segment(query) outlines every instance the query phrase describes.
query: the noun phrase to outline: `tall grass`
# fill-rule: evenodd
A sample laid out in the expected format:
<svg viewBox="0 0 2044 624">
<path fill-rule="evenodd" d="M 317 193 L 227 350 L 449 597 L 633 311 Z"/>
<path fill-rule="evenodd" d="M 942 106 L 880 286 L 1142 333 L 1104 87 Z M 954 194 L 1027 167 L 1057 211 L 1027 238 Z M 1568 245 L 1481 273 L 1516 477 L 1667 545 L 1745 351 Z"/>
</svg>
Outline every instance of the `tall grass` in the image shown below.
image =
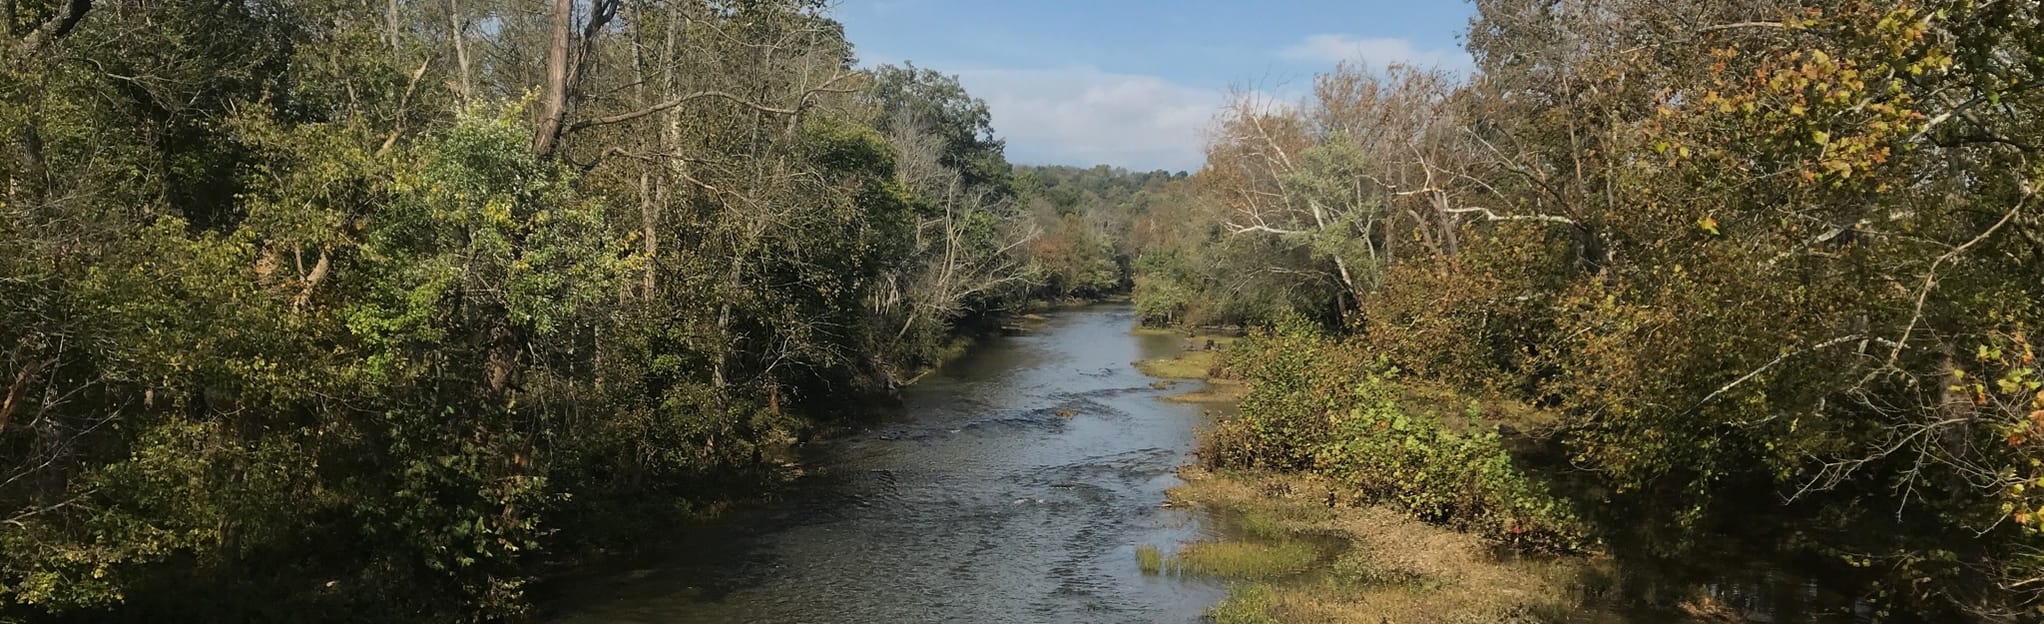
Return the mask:
<svg viewBox="0 0 2044 624">
<path fill-rule="evenodd" d="M 1172 560 L 1172 570 L 1178 573 L 1215 577 L 1245 579 L 1267 579 L 1288 576 L 1306 571 L 1317 558 L 1317 552 L 1304 542 L 1289 541 L 1272 544 L 1231 541 L 1216 541 L 1193 544 L 1180 552 Z"/>
<path fill-rule="evenodd" d="M 1135 553 L 1140 570 L 1145 574 L 1150 575 L 1158 574 L 1163 570 L 1164 558 L 1160 549 L 1153 545 L 1141 545 L 1136 548 Z"/>
</svg>

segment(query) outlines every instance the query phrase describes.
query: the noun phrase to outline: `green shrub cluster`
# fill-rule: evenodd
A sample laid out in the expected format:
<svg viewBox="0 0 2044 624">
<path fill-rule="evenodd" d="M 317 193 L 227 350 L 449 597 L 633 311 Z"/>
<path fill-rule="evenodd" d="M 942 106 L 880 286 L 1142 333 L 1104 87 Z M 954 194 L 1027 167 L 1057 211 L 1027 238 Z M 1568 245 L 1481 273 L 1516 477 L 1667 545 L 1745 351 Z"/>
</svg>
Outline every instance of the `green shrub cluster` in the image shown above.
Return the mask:
<svg viewBox="0 0 2044 624">
<path fill-rule="evenodd" d="M 1584 528 L 1566 504 L 1555 497 L 1517 468 L 1496 431 L 1459 432 L 1445 426 L 1438 414 L 1401 405 L 1395 397 L 1396 369 L 1385 369 L 1356 385 L 1351 395 L 1354 406 L 1347 411 L 1331 414 L 1329 441 L 1321 446 L 1315 460 L 1321 470 L 1356 489 L 1365 499 L 1392 504 L 1421 519 L 1448 524 L 1530 548 L 1546 550 L 1575 550 L 1584 544 Z"/>
<path fill-rule="evenodd" d="M 1588 533 L 1571 508 L 1518 468 L 1495 431 L 1464 432 L 1445 424 L 1437 412 L 1401 402 L 1397 370 L 1380 360 L 1364 357 L 1356 346 L 1319 336 L 1304 321 L 1291 321 L 1238 343 L 1228 354 L 1229 363 L 1253 385 L 1236 418 L 1221 423 L 1205 438 L 1200 456 L 1212 467 L 1319 471 L 1345 485 L 1361 500 L 1394 506 L 1418 518 L 1471 531 L 1528 549 L 1559 551 L 1581 549 Z"/>
</svg>

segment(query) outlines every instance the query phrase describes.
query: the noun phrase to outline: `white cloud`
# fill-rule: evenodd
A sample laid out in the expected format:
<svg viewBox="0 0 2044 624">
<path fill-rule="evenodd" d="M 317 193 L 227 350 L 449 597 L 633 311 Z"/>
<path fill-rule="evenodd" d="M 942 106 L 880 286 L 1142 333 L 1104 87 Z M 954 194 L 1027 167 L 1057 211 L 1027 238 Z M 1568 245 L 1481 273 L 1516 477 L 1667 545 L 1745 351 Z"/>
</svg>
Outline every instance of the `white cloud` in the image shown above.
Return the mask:
<svg viewBox="0 0 2044 624">
<path fill-rule="evenodd" d="M 1468 67 L 1472 63 L 1466 52 L 1460 49 L 1420 49 L 1409 40 L 1398 38 L 1353 37 L 1341 34 L 1317 34 L 1279 50 L 1278 55 L 1286 60 L 1326 63 L 1346 61 L 1360 61 L 1368 67 L 1381 69 L 1393 63 L 1399 63 L 1453 70 Z"/>
<path fill-rule="evenodd" d="M 1009 159 L 1020 163 L 1087 165 L 1103 163 L 1139 170 L 1195 170 L 1202 164 L 1205 129 L 1227 100 L 1225 91 L 1172 83 L 1155 76 L 1111 73 L 1088 67 L 1052 69 L 984 69 L 959 71 L 960 80 L 971 94 L 988 102 L 995 130 L 1008 141 Z"/>
</svg>

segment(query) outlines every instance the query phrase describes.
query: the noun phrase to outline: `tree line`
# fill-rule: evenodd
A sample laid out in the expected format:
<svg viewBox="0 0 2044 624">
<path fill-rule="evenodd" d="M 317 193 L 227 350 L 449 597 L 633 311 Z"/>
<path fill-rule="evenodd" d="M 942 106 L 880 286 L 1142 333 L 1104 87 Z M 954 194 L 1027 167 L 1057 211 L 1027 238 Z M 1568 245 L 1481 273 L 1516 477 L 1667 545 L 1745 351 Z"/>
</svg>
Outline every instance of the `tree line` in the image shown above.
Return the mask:
<svg viewBox="0 0 2044 624">
<path fill-rule="evenodd" d="M 1140 241 L 1135 237 L 1135 225 L 1149 213 L 1179 199 L 1173 192 L 1186 181 L 1189 173 L 1158 170 L 1137 173 L 1104 164 L 1089 168 L 1018 165 L 1016 185 L 1024 198 L 1022 207 L 1043 235 L 1032 243 L 1031 257 L 1038 262 L 1040 273 L 1039 297 L 1050 299 L 1086 298 L 1127 291 L 1132 287 L 1133 259 Z"/>
<path fill-rule="evenodd" d="M 2044 383 L 2035 334 L 2044 318 L 2044 225 L 2037 202 L 2044 127 L 2044 27 L 2037 3 L 1990 0 L 1750 0 L 1681 4 L 1627 0 L 1478 0 L 1467 43 L 1475 65 L 1464 73 L 1397 65 L 1381 73 L 1349 64 L 1320 75 L 1299 104 L 1244 93 L 1213 125 L 1205 164 L 1179 202 L 1135 228 L 1149 234 L 1135 261 L 1136 305 L 1149 323 L 1277 323 L 1282 329 L 1250 343 L 1230 366 L 1262 385 L 1207 443 L 1204 459 L 1222 465 L 1325 471 L 1378 500 L 1531 547 L 1681 555 L 1714 549 L 1714 535 L 1765 533 L 1774 545 L 1813 553 L 1877 579 L 1877 601 L 1937 616 L 2033 620 L 2044 606 Z M 1535 413 L 1497 434 L 1501 402 Z"/>
<path fill-rule="evenodd" d="M 772 478 L 782 450 L 864 397 L 884 395 L 933 364 L 967 326 L 1039 297 L 1100 295 L 1125 278 L 1097 275 L 1102 233 L 1082 206 L 1045 216 L 1005 159 L 987 108 L 952 77 L 911 65 L 857 69 L 853 49 L 821 0 L 8 0 L 0 171 L 0 620 L 159 618 L 202 620 L 498 620 L 526 614 L 534 577 Z"/>
</svg>

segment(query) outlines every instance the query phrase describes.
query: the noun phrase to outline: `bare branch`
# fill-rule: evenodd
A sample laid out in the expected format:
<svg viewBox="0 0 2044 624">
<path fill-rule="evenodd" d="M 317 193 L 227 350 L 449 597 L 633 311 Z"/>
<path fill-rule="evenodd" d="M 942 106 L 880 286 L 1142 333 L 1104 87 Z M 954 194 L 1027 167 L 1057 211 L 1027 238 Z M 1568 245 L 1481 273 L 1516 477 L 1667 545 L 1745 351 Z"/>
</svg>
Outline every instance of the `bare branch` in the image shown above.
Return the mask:
<svg viewBox="0 0 2044 624">
<path fill-rule="evenodd" d="M 1772 21 L 1746 21 L 1733 23 L 1723 24 L 1700 28 L 1697 32 L 1704 33 L 1739 29 L 1758 28 L 1785 29 L 1786 25 L 1780 22 Z"/>
<path fill-rule="evenodd" d="M 1290 235 L 1305 234 L 1309 232 L 1302 230 L 1290 230 L 1275 228 L 1262 224 L 1244 226 L 1230 223 L 1228 227 L 1232 230 L 1231 235 L 1237 235 L 1252 232 L 1259 232 L 1283 235 Z"/>
<path fill-rule="evenodd" d="M 1792 357 L 1863 339 L 1861 335 L 1849 335 L 1832 339 L 1801 349 L 1786 352 L 1713 391 L 1689 407 L 1685 412 L 1692 412 L 1727 392 L 1773 368 Z"/>
<path fill-rule="evenodd" d="M 569 126 L 569 131 L 575 131 L 597 126 L 619 123 L 644 117 L 668 110 L 695 100 L 707 98 L 720 98 L 761 112 L 788 115 L 796 114 L 797 110 L 790 108 L 778 108 L 756 103 L 734 94 L 719 90 L 709 90 L 696 92 L 681 96 L 635 111 L 579 121 Z"/>
<path fill-rule="evenodd" d="M 1445 212 L 1458 214 L 1473 213 L 1481 213 L 1488 221 L 1532 221 L 1573 225 L 1578 222 L 1566 217 L 1554 215 L 1500 215 L 1486 208 L 1480 207 L 1470 207 L 1468 208 L 1442 208 Z"/>
<path fill-rule="evenodd" d="M 1887 361 L 1891 367 L 1898 360 L 1904 346 L 1921 320 L 1929 294 L 1935 289 L 1938 269 L 1947 262 L 1955 259 L 1973 247 L 1989 238 L 2023 211 L 2028 199 L 2032 196 L 2033 192 L 2025 183 L 2022 196 L 2010 210 L 1991 226 L 1972 239 L 1935 259 L 1926 272 L 1923 285 L 1919 291 L 1911 318 L 1900 335 L 1896 340 Z"/>
<path fill-rule="evenodd" d="M 399 101 L 396 113 L 397 118 L 394 126 L 377 151 L 377 155 L 383 155 L 392 147 L 405 129 L 409 102 L 421 80 L 431 65 L 432 58 L 428 57 L 412 72 L 406 88 Z"/>
</svg>

